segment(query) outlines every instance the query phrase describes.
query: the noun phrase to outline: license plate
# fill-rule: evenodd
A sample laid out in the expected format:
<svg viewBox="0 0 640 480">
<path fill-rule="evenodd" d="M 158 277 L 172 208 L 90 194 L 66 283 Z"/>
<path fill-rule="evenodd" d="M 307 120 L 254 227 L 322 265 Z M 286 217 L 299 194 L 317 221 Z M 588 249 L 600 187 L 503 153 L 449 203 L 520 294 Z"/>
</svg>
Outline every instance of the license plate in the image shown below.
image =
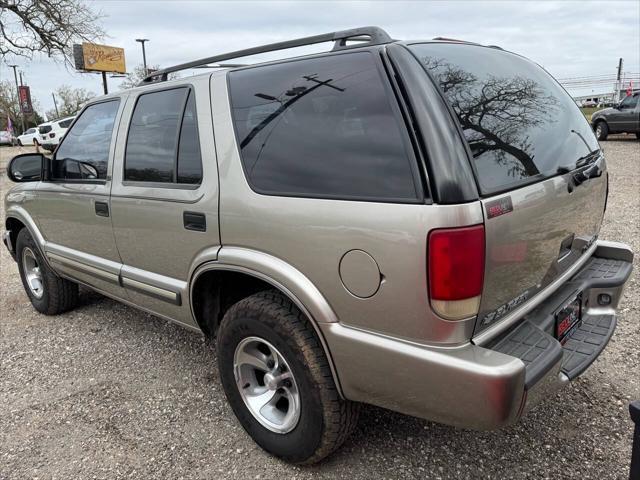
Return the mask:
<svg viewBox="0 0 640 480">
<path fill-rule="evenodd" d="M 581 319 L 581 312 L 582 294 L 580 293 L 574 296 L 560 309 L 555 313 L 556 337 L 562 345 L 567 341 L 571 333 L 579 326 Z"/>
</svg>

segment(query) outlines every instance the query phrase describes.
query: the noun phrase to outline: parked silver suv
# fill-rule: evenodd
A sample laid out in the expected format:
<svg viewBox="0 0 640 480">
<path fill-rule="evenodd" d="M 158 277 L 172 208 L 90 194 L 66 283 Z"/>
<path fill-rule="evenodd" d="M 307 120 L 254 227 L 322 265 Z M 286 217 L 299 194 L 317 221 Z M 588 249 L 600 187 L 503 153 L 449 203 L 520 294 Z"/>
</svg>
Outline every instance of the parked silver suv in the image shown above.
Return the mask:
<svg viewBox="0 0 640 480">
<path fill-rule="evenodd" d="M 512 423 L 555 388 L 577 377 L 597 358 L 617 325 L 615 312 L 634 257 L 626 245 L 596 240 L 606 206 L 608 183 L 605 160 L 587 121 L 569 96 L 543 69 L 522 57 L 498 48 L 448 40 L 398 42 L 376 27 L 369 27 L 279 43 L 204 59 L 153 73 L 141 86 L 94 100 L 81 111 L 51 159 L 32 154 L 15 157 L 7 172 L 18 183 L 7 195 L 5 242 L 18 264 L 25 290 L 36 310 L 53 315 L 75 307 L 79 284 L 215 338 L 219 372 L 226 395 L 240 423 L 262 448 L 293 463 L 314 463 L 337 448 L 355 426 L 360 402 L 457 426 L 492 430 Z M 220 64 L 237 57 L 334 40 L 331 52 L 248 66 Z M 168 73 L 204 65 L 219 67 L 214 72 L 167 81 Z"/>
</svg>

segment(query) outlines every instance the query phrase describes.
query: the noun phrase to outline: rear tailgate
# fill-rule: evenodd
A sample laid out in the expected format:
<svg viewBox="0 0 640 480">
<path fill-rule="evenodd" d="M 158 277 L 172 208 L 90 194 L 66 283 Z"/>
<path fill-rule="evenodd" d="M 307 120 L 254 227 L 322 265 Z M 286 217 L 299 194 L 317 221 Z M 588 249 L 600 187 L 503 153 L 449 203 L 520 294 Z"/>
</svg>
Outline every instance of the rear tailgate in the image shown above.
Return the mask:
<svg viewBox="0 0 640 480">
<path fill-rule="evenodd" d="M 579 260 L 598 233 L 603 215 L 607 184 L 604 174 L 571 189 L 573 175 L 569 173 L 483 201 L 485 214 L 486 248 L 485 280 L 476 333 L 493 324 L 515 308 L 525 303 Z M 489 218 L 499 212 L 495 205 L 511 204 L 512 211 Z"/>
<path fill-rule="evenodd" d="M 473 167 L 484 208 L 486 239 L 486 259 L 484 284 L 475 334 L 494 324 L 510 311 L 534 298 L 539 291 L 559 277 L 580 259 L 599 232 L 606 200 L 607 180 L 605 163 L 590 126 L 572 99 L 546 71 L 527 59 L 500 49 L 457 43 L 421 43 L 408 46 L 440 87 L 458 119 L 471 154 Z"/>
</svg>

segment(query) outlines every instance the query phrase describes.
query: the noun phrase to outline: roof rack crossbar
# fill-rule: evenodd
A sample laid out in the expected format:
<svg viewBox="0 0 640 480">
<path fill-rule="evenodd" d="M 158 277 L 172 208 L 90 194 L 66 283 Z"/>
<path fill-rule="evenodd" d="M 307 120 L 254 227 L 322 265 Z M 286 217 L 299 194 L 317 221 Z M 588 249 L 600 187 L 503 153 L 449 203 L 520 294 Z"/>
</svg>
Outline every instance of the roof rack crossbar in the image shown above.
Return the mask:
<svg viewBox="0 0 640 480">
<path fill-rule="evenodd" d="M 167 80 L 168 74 L 188 69 L 200 67 L 210 64 L 218 64 L 224 61 L 270 52 L 327 42 L 335 41 L 333 51 L 370 45 L 378 45 L 393 42 L 392 38 L 380 27 L 370 26 L 306 37 L 264 45 L 217 55 L 177 65 L 153 72 L 143 79 L 140 85 Z M 363 42 L 356 45 L 347 45 L 348 40 Z"/>
</svg>

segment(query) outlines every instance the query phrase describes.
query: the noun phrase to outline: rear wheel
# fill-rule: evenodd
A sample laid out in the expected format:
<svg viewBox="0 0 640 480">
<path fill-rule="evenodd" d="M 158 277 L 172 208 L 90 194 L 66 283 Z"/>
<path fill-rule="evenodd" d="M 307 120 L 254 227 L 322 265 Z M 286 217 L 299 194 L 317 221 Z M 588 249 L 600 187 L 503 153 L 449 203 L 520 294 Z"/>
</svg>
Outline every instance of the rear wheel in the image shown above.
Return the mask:
<svg viewBox="0 0 640 480">
<path fill-rule="evenodd" d="M 28 230 L 24 227 L 17 236 L 16 249 L 16 256 L 18 263 L 19 271 L 24 288 L 34 308 L 41 313 L 48 315 L 55 315 L 71 309 L 78 303 L 78 285 L 58 276 L 48 267 Z"/>
<path fill-rule="evenodd" d="M 39 141 L 38 143 L 37 139 L 34 139 L 33 141 L 33 145 L 36 147 L 40 146 L 39 145 Z"/>
<path fill-rule="evenodd" d="M 313 327 L 303 313 L 278 291 L 267 291 L 250 296 L 231 307 L 224 317 L 218 332 L 217 343 L 218 364 L 222 383 L 231 407 L 242 426 L 263 449 L 289 462 L 304 464 L 317 462 L 337 449 L 346 439 L 357 423 L 359 405 L 340 398 L 333 380 L 328 361 Z"/>
<path fill-rule="evenodd" d="M 17 140 L 17 145 L 21 147 L 23 146 L 23 145 L 20 139 Z"/>
<path fill-rule="evenodd" d="M 606 140 L 609 132 L 608 125 L 603 121 L 599 121 L 596 125 L 595 132 L 597 139 L 602 141 Z"/>
</svg>

